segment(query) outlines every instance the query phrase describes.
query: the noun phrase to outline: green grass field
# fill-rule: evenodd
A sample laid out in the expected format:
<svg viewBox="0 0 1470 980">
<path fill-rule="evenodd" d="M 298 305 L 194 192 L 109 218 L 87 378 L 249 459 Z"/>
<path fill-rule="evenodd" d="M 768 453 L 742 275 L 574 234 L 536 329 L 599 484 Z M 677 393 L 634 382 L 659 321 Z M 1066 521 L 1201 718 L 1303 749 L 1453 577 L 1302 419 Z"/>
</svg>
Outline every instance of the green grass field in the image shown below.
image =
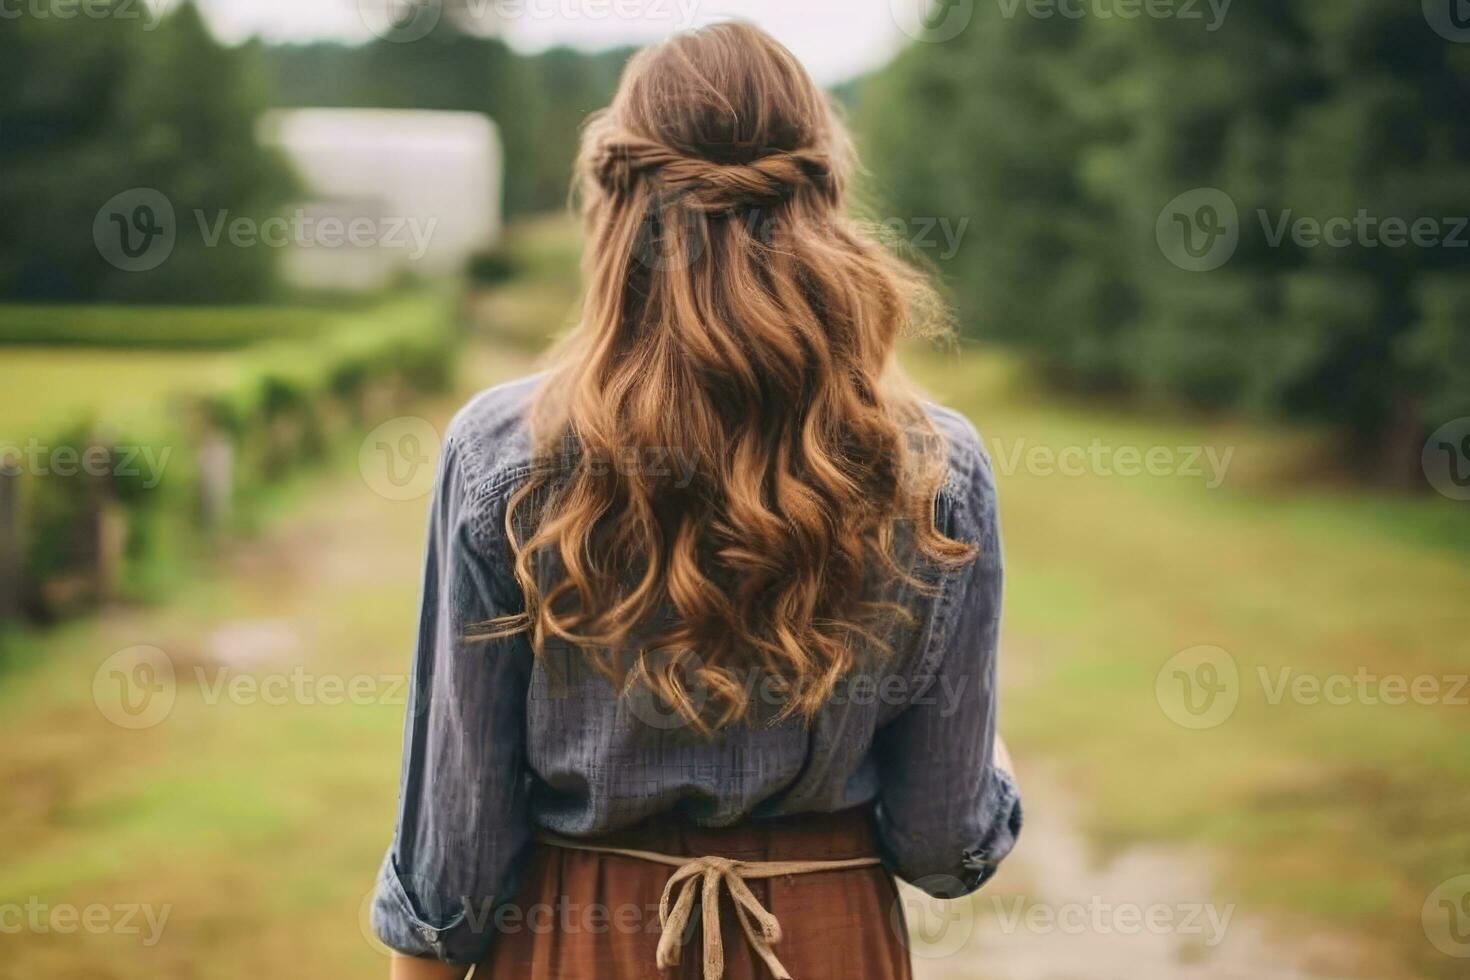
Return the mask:
<svg viewBox="0 0 1470 980">
<path fill-rule="evenodd" d="M 0 345 L 27 345 L 132 348 L 234 349 L 271 339 L 311 336 L 341 314 L 327 308 L 278 306 L 196 307 L 90 305 L 86 306 L 7 304 L 0 306 Z"/>
<path fill-rule="evenodd" d="M 1380 498 L 1325 479 L 1297 483 L 1302 458 L 1329 458 L 1313 433 L 1279 434 L 1241 425 L 1159 421 L 1039 393 L 1016 363 L 991 351 L 909 351 L 905 359 L 928 391 L 974 418 L 998 468 L 1008 569 L 1002 719 L 1020 762 L 1055 766 L 1079 797 L 1086 828 L 1104 850 L 1147 840 L 1204 846 L 1222 857 L 1221 893 L 1275 923 L 1288 941 L 1319 928 L 1353 933 L 1381 953 L 1379 976 L 1463 977 L 1463 965 L 1427 944 L 1420 912 L 1435 885 L 1470 869 L 1470 709 L 1451 701 L 1453 678 L 1470 672 L 1466 509 L 1435 498 Z M 9 801 L 0 811 L 0 900 L 170 906 L 162 941 L 150 948 L 134 934 L 42 934 L 1 938 L 0 977 L 215 978 L 371 975 L 387 962 L 361 930 L 365 899 L 391 824 L 402 707 L 394 698 L 411 646 L 424 501 L 379 498 L 354 471 L 319 484 L 273 530 L 157 609 L 119 611 L 33 640 L 36 666 L 0 681 L 0 777 Z M 467 389 L 527 370 L 526 345 L 568 319 L 570 275 L 552 261 L 489 303 L 511 345 L 482 337 L 464 367 Z M 110 654 L 139 643 L 166 650 L 179 671 L 178 700 L 163 723 L 135 732 L 112 726 L 93 703 L 99 668 Z M 209 702 L 221 670 L 261 679 L 299 670 L 315 677 L 365 677 L 372 697 L 364 704 Z M 1282 693 L 1280 685 L 1363 673 L 1381 695 L 1388 677 L 1439 679 L 1438 703 L 1374 704 Z M 1209 680 L 1174 655 L 1204 645 L 1221 648 L 1239 676 L 1221 695 L 1234 711 L 1190 714 L 1174 672 Z M 1046 453 L 1100 452 L 1110 462 L 1061 473 Z M 1111 472 L 1153 449 L 1154 475 Z M 550 224 L 526 234 L 554 254 L 561 230 Z M 454 406 L 449 400 L 422 412 L 440 426 Z"/>
<path fill-rule="evenodd" d="M 101 419 L 135 416 L 155 409 L 169 394 L 184 389 L 208 387 L 229 378 L 235 356 L 232 352 L 140 350 L 12 346 L 0 348 L 5 371 L 5 384 L 0 386 L 0 443 L 22 441 L 26 435 L 50 431 L 51 426 L 94 412 Z"/>
<path fill-rule="evenodd" d="M 414 316 L 442 319 L 436 306 L 443 298 L 425 292 L 355 302 L 342 309 L 311 307 L 55 307 L 0 304 L 0 362 L 5 368 L 5 384 L 0 387 L 0 446 L 90 417 L 116 425 L 157 413 L 175 396 L 217 391 L 241 380 L 260 367 L 301 372 L 330 370 L 335 363 L 382 342 L 386 335 L 403 332 L 400 324 Z"/>
<path fill-rule="evenodd" d="M 1427 947 L 1420 918 L 1425 899 L 1440 882 L 1470 870 L 1470 690 L 1462 682 L 1470 670 L 1470 566 L 1463 549 L 1466 512 L 1439 498 L 1377 500 L 1349 488 L 1300 491 L 1262 481 L 1281 460 L 1276 439 L 1241 429 L 1162 424 L 1065 404 L 1008 383 L 1018 373 L 1003 360 L 968 354 L 914 358 L 913 367 L 937 397 L 964 410 L 979 425 L 998 468 L 1008 567 L 1004 725 L 1024 752 L 1057 761 L 1088 807 L 1089 830 L 1106 845 L 1161 840 L 1210 844 L 1227 855 L 1225 888 L 1251 907 L 1274 909 L 1380 937 L 1427 975 L 1453 976 L 1456 964 Z M 1041 466 L 1007 468 L 1019 444 L 1059 451 L 1095 440 L 1114 450 L 1164 448 L 1182 463 L 1193 447 L 1236 448 L 1224 481 L 1212 491 L 1203 476 L 1065 476 Z M 1205 645 L 1224 649 L 1239 670 L 1234 713 L 1198 730 L 1177 724 L 1174 687 L 1156 693 L 1157 677 L 1176 653 Z M 1389 703 L 1405 696 L 1388 677 L 1436 688 L 1435 703 Z"/>
</svg>

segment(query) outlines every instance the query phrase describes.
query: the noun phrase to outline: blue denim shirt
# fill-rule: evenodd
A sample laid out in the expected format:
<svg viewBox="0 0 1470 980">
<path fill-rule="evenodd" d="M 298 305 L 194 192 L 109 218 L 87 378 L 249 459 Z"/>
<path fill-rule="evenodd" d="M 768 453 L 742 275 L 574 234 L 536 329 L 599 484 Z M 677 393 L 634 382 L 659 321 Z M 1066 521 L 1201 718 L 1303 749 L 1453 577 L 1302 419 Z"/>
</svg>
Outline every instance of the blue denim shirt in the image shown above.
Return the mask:
<svg viewBox="0 0 1470 980">
<path fill-rule="evenodd" d="M 978 546 L 975 562 L 940 576 L 935 595 L 912 594 L 907 605 L 918 617 L 907 649 L 854 672 L 810 726 L 798 719 L 733 726 L 710 739 L 691 730 L 644 691 L 621 696 L 572 650 L 550 647 L 537 659 L 524 635 L 488 643 L 465 639 L 474 624 L 524 607 L 512 570 L 504 526 L 507 501 L 532 465 L 525 412 L 538 377 L 491 388 L 468 403 L 447 431 L 431 508 L 420 617 L 407 717 L 396 834 L 381 867 L 372 913 L 374 929 L 386 945 L 408 954 L 468 965 L 484 957 L 494 936 L 496 910 L 514 900 L 529 842 L 536 827 L 572 837 L 619 829 L 650 816 L 676 810 L 705 825 L 874 804 L 882 855 L 892 873 L 944 898 L 978 889 L 1013 847 L 1021 826 L 1021 806 L 1012 779 L 992 765 L 1002 571 L 993 470 L 975 431 L 961 415 L 935 405 L 928 410 L 948 449 L 948 473 L 937 500 L 936 520 L 946 535 Z"/>
</svg>

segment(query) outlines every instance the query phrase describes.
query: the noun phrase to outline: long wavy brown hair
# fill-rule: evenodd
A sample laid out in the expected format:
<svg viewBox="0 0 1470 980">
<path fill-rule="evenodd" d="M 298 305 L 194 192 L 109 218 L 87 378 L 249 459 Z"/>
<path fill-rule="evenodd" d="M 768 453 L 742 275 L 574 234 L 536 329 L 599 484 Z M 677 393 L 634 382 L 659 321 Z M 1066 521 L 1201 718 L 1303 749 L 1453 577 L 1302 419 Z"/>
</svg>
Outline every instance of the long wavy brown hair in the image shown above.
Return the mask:
<svg viewBox="0 0 1470 980">
<path fill-rule="evenodd" d="M 558 348 L 531 410 L 536 466 L 510 503 L 506 522 L 526 610 L 486 624 L 489 637 L 527 631 L 538 656 L 553 639 L 575 647 L 622 689 L 643 682 L 699 731 L 712 731 L 749 715 L 753 678 L 780 699 L 776 717 L 813 717 L 866 651 L 888 651 L 892 625 L 904 616 L 893 583 L 925 584 L 921 568 L 962 564 L 973 550 L 935 529 L 935 498 L 944 472 L 942 443 L 896 369 L 894 341 L 931 323 L 915 311 L 938 309 L 924 278 L 849 219 L 845 199 L 854 160 L 847 135 L 828 101 L 788 50 L 752 25 L 729 22 L 671 38 L 631 59 L 611 106 L 591 117 L 582 137 L 577 182 L 586 229 L 581 323 Z"/>
</svg>

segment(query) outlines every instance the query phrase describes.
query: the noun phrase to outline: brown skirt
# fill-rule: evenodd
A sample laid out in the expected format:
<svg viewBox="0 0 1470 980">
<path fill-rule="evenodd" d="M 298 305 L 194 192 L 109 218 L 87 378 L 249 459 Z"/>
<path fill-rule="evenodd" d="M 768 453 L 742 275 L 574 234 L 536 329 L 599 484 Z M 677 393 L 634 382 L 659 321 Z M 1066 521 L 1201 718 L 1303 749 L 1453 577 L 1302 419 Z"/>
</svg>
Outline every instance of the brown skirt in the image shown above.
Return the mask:
<svg viewBox="0 0 1470 980">
<path fill-rule="evenodd" d="M 673 868 L 646 860 L 536 843 L 518 901 L 496 917 L 497 934 L 490 955 L 476 967 L 475 980 L 702 980 L 702 918 L 696 906 L 677 967 L 660 971 L 656 965 L 660 899 Z M 893 879 L 879 866 L 753 879 L 747 882 L 758 901 L 779 921 L 783 938 L 772 949 L 795 980 L 909 980 L 911 971 L 903 912 Z M 864 808 L 833 814 L 812 814 L 748 821 L 731 828 L 702 828 L 669 814 L 618 832 L 580 841 L 589 844 L 691 857 L 718 856 L 744 861 L 822 861 L 869 857 L 877 853 L 870 809 Z M 721 889 L 720 921 L 725 980 L 769 980 L 770 973 L 746 940 L 727 890 Z"/>
</svg>

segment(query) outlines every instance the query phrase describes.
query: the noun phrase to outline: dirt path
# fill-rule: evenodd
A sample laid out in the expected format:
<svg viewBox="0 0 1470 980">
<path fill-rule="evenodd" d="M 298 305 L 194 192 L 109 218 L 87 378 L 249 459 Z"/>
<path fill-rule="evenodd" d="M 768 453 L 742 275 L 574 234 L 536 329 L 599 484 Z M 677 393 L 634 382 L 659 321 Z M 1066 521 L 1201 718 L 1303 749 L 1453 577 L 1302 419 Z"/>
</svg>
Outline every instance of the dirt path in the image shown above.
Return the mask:
<svg viewBox="0 0 1470 980">
<path fill-rule="evenodd" d="M 1344 949 L 1317 939 L 1285 943 L 1248 911 L 1212 896 L 1210 857 L 1160 845 L 1133 847 L 1103 860 L 1077 827 L 1078 800 L 1052 774 L 1019 760 L 1028 810 L 1022 842 L 998 876 L 966 908 L 934 902 L 907 888 L 905 895 L 918 980 L 1300 980 L 1346 977 L 1333 969 L 1332 961 L 1352 961 Z"/>
</svg>

